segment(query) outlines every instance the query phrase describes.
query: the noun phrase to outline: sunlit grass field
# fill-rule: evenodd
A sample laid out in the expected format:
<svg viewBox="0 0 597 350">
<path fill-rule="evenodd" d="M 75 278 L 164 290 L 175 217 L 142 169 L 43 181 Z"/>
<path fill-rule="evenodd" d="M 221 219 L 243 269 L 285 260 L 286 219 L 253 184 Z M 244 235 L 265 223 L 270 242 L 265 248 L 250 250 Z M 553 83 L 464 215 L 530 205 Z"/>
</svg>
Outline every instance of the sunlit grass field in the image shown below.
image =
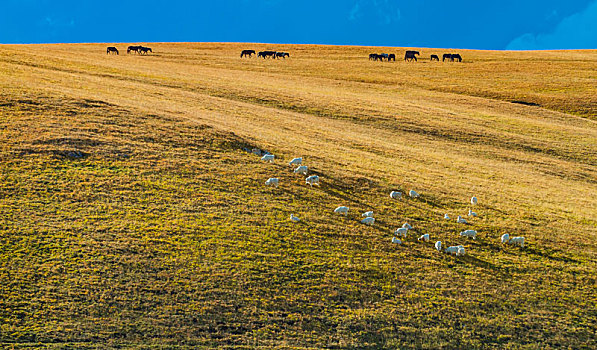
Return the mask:
<svg viewBox="0 0 597 350">
<path fill-rule="evenodd" d="M 430 62 L 428 56 L 456 50 L 422 49 L 419 63 L 401 61 L 405 48 L 243 44 L 153 44 L 150 56 L 125 55 L 128 44 L 0 45 L 0 345 L 7 348 L 326 348 L 339 349 L 454 348 L 597 348 L 597 51 L 500 52 L 459 50 L 463 63 Z M 302 156 L 311 173 L 319 175 L 322 186 L 310 188 L 287 161 Z M 291 58 L 276 60 L 238 57 L 242 49 L 287 51 Z M 432 245 L 438 239 L 446 246 L 464 244 L 468 255 L 459 258 L 437 252 Z M 415 226 L 402 245 L 391 244 L 392 232 L 406 221 Z M 274 164 L 264 163 L 243 149 L 262 148 L 277 155 Z M 372 62 L 366 58 L 370 52 L 397 53 L 397 62 Z M 454 222 L 457 215 L 466 216 L 473 194 L 480 199 L 467 226 Z M 526 238 L 524 249 L 499 243 L 503 233 Z M 389 192 L 415 189 L 421 198 L 390 199 Z M 373 209 L 376 220 L 372 227 L 361 225 L 361 213 Z M 478 230 L 477 240 L 467 240 L 458 234 L 465 229 Z M 347 218 L 332 212 L 340 204 L 351 207 Z M 278 189 L 263 185 L 269 177 L 281 178 Z M 117 46 L 121 55 L 106 55 L 106 46 Z M 298 224 L 288 220 L 291 212 L 302 219 Z M 429 232 L 432 243 L 416 241 Z"/>
</svg>

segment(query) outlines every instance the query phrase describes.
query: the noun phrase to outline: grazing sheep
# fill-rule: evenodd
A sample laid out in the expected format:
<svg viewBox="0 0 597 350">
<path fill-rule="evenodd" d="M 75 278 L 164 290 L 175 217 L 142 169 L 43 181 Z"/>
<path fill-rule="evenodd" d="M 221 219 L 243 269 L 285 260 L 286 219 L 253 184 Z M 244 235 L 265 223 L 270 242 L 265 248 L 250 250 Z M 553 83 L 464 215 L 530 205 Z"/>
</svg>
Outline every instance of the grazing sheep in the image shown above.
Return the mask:
<svg viewBox="0 0 597 350">
<path fill-rule="evenodd" d="M 412 229 L 412 226 L 410 224 L 406 223 L 405 222 L 402 226 L 403 228 Z"/>
<path fill-rule="evenodd" d="M 298 222 L 301 220 L 293 214 L 290 215 L 290 220 L 294 222 Z"/>
<path fill-rule="evenodd" d="M 292 159 L 289 163 L 289 165 L 298 165 L 302 164 L 302 157 L 298 158 L 296 158 Z"/>
<path fill-rule="evenodd" d="M 401 235 L 406 238 L 407 236 L 408 228 L 399 228 L 395 230 L 394 234 L 398 236 L 399 235 Z"/>
<path fill-rule="evenodd" d="M 313 175 L 306 178 L 306 184 L 308 184 L 312 186 L 315 185 L 319 186 L 319 176 L 315 175 Z"/>
<path fill-rule="evenodd" d="M 479 202 L 478 201 L 477 197 L 473 196 L 470 201 L 471 201 L 472 206 L 473 205 L 475 205 Z"/>
<path fill-rule="evenodd" d="M 362 220 L 361 219 L 361 223 L 369 225 L 373 225 L 373 224 L 375 220 L 373 217 L 367 217 Z"/>
<path fill-rule="evenodd" d="M 294 170 L 294 173 L 298 173 L 300 174 L 307 175 L 308 169 L 308 167 L 303 165 L 302 165 L 298 167 Z"/>
<path fill-rule="evenodd" d="M 420 241 L 422 240 L 426 242 L 429 242 L 430 238 L 430 235 L 429 234 L 425 234 L 421 236 L 417 239 Z"/>
<path fill-rule="evenodd" d="M 419 194 L 413 190 L 410 190 L 409 192 L 409 196 L 413 198 L 415 198 L 419 197 Z"/>
<path fill-rule="evenodd" d="M 345 206 L 338 206 L 334 211 L 335 213 L 344 214 L 346 216 L 348 212 L 349 208 Z"/>
<path fill-rule="evenodd" d="M 363 212 L 362 217 L 373 217 L 373 211 L 369 211 L 364 213 Z"/>
<path fill-rule="evenodd" d="M 447 213 L 445 214 L 444 215 L 444 219 L 449 220 L 450 220 L 450 218 Z"/>
<path fill-rule="evenodd" d="M 459 255 L 458 254 L 460 248 L 465 248 L 461 245 L 457 246 L 451 246 L 445 249 L 445 252 L 449 254 Z"/>
<path fill-rule="evenodd" d="M 435 244 L 435 247 L 438 252 L 442 252 L 441 251 L 442 242 L 441 241 L 437 241 Z"/>
<path fill-rule="evenodd" d="M 395 199 L 401 199 L 402 195 L 402 193 L 397 191 L 391 191 L 390 196 L 390 198 Z"/>
<path fill-rule="evenodd" d="M 273 162 L 273 161 L 275 157 L 273 154 L 266 154 L 260 159 L 263 161 L 269 161 L 270 163 Z"/>
<path fill-rule="evenodd" d="M 477 213 L 474 212 L 470 209 L 469 208 L 468 215 L 468 216 L 477 217 Z"/>
<path fill-rule="evenodd" d="M 456 222 L 457 220 L 457 223 L 467 224 L 467 221 L 463 218 L 460 216 L 458 216 Z"/>
<path fill-rule="evenodd" d="M 465 248 L 463 247 L 459 247 L 457 252 L 456 255 L 457 256 L 464 256 L 466 252 L 465 253 Z"/>
<path fill-rule="evenodd" d="M 501 243 L 504 244 L 508 243 L 508 242 L 510 238 L 509 234 L 506 233 L 501 236 Z"/>
<path fill-rule="evenodd" d="M 270 178 L 264 183 L 269 186 L 273 186 L 278 187 L 279 183 L 279 179 L 277 178 Z"/>
<path fill-rule="evenodd" d="M 520 246 L 520 247 L 524 247 L 524 237 L 511 237 L 508 243 L 511 244 L 516 244 Z"/>
<path fill-rule="evenodd" d="M 392 237 L 392 243 L 398 244 L 402 244 L 402 241 L 399 239 L 395 237 Z"/>
<path fill-rule="evenodd" d="M 462 236 L 471 238 L 476 239 L 476 237 L 477 231 L 473 230 L 466 230 L 462 232 L 460 232 L 461 237 Z"/>
</svg>

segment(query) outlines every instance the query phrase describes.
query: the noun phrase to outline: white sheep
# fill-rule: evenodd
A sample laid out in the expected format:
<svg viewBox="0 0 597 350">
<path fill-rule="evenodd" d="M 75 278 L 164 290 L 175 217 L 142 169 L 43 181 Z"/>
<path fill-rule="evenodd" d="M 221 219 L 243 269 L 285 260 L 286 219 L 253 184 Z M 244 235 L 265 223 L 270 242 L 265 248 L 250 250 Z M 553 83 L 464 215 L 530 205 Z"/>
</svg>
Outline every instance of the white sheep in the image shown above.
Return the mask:
<svg viewBox="0 0 597 350">
<path fill-rule="evenodd" d="M 278 187 L 279 183 L 279 179 L 277 178 L 269 178 L 265 183 L 265 185 Z"/>
<path fill-rule="evenodd" d="M 456 222 L 457 220 L 457 223 L 467 224 L 467 221 L 463 218 L 460 216 L 458 216 Z"/>
<path fill-rule="evenodd" d="M 290 220 L 294 222 L 298 222 L 301 220 L 293 214 L 290 215 Z"/>
<path fill-rule="evenodd" d="M 450 218 L 448 214 L 446 214 L 448 213 L 444 214 L 444 219 L 446 220 L 450 220 Z"/>
<path fill-rule="evenodd" d="M 474 212 L 470 209 L 469 208 L 468 215 L 468 216 L 477 217 L 477 213 Z"/>
<path fill-rule="evenodd" d="M 361 219 L 361 223 L 369 225 L 373 225 L 373 224 L 375 220 L 373 217 L 367 217 L 362 220 Z"/>
<path fill-rule="evenodd" d="M 401 235 L 406 238 L 407 237 L 408 229 L 408 228 L 399 228 L 395 230 L 394 234 L 398 236 L 399 235 Z"/>
<path fill-rule="evenodd" d="M 430 235 L 429 234 L 425 234 L 421 236 L 417 239 L 420 241 L 422 240 L 426 242 L 429 242 L 430 238 Z"/>
<path fill-rule="evenodd" d="M 441 241 L 437 241 L 435 244 L 435 247 L 438 252 L 442 252 L 441 251 L 442 242 Z"/>
<path fill-rule="evenodd" d="M 373 211 L 368 211 L 364 213 L 363 212 L 362 217 L 373 217 Z"/>
<path fill-rule="evenodd" d="M 402 226 L 402 228 L 412 229 L 412 226 L 408 223 L 404 223 Z"/>
<path fill-rule="evenodd" d="M 319 176 L 316 175 L 312 175 L 306 178 L 306 184 L 308 184 L 312 186 L 315 185 L 319 186 Z"/>
<path fill-rule="evenodd" d="M 471 201 L 472 206 L 473 205 L 475 205 L 479 202 L 478 201 L 477 197 L 473 196 L 470 201 Z"/>
<path fill-rule="evenodd" d="M 511 244 L 516 244 L 520 246 L 520 247 L 524 247 L 524 237 L 511 237 L 508 243 Z"/>
<path fill-rule="evenodd" d="M 409 196 L 413 198 L 415 198 L 419 197 L 419 195 L 416 191 L 412 190 L 409 191 Z"/>
<path fill-rule="evenodd" d="M 270 163 L 274 161 L 275 156 L 272 154 L 266 154 L 260 159 L 263 161 L 269 161 Z"/>
<path fill-rule="evenodd" d="M 458 256 L 462 256 L 466 254 L 465 249 L 464 247 L 459 247 L 457 252 L 456 255 Z"/>
<path fill-rule="evenodd" d="M 402 244 L 402 241 L 399 239 L 395 237 L 392 237 L 392 243 L 398 244 Z"/>
<path fill-rule="evenodd" d="M 390 198 L 395 199 L 401 199 L 402 195 L 402 193 L 397 191 L 391 191 L 390 196 Z"/>
<path fill-rule="evenodd" d="M 302 157 L 298 158 L 296 158 L 292 159 L 289 163 L 289 165 L 298 165 L 302 164 Z"/>
<path fill-rule="evenodd" d="M 477 231 L 473 230 L 466 230 L 462 232 L 460 232 L 460 236 L 462 236 L 471 238 L 476 239 L 476 237 Z"/>
<path fill-rule="evenodd" d="M 294 170 L 294 173 L 298 173 L 300 174 L 307 175 L 308 169 L 308 167 L 303 165 L 302 165 L 298 167 Z"/>
<path fill-rule="evenodd" d="M 461 245 L 457 246 L 451 246 L 445 249 L 445 252 L 449 254 L 459 255 L 458 254 L 460 248 L 465 248 Z"/>
<path fill-rule="evenodd" d="M 506 233 L 501 236 L 501 243 L 504 244 L 508 243 L 509 239 L 510 239 L 510 235 Z"/>
<path fill-rule="evenodd" d="M 335 213 L 344 214 L 346 216 L 348 212 L 349 208 L 345 206 L 338 206 L 334 211 Z"/>
</svg>

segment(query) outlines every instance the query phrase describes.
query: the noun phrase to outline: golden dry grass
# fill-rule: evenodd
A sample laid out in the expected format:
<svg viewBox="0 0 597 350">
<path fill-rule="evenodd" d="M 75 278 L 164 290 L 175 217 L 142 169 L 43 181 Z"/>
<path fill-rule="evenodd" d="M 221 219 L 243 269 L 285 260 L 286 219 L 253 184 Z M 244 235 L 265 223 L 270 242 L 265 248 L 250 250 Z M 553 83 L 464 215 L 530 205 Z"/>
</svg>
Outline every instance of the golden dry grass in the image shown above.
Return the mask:
<svg viewBox="0 0 597 350">
<path fill-rule="evenodd" d="M 298 45 L 214 44 L 151 44 L 155 54 L 107 56 L 103 44 L 0 46 L 1 197 L 0 342 L 14 346 L 94 347 L 98 343 L 104 346 L 363 348 L 539 348 L 553 347 L 594 348 L 597 321 L 595 289 L 597 221 L 597 51 L 497 52 L 460 50 L 464 63 L 429 62 L 428 56 L 443 50 L 423 49 L 420 63 L 380 63 L 366 60 L 369 52 L 403 52 L 403 49 Z M 414 222 L 416 234 L 426 233 L 448 244 L 465 244 L 469 255 L 461 260 L 441 254 L 411 235 L 402 247 L 390 245 L 391 232 L 405 221 Z M 471 220 L 480 237 L 475 241 L 464 241 L 457 236 L 464 226 L 441 219 L 446 211 L 453 217 L 466 212 L 471 195 L 480 197 L 479 218 Z M 303 156 L 307 165 L 321 176 L 322 188 L 308 188 L 285 162 L 295 156 Z M 290 60 L 239 59 L 241 48 L 290 51 Z M 270 166 L 240 149 L 255 146 L 272 151 L 280 159 Z M 502 247 L 498 238 L 504 233 L 526 236 L 526 248 Z M 419 200 L 391 201 L 388 196 L 390 189 L 412 190 L 422 193 Z M 375 210 L 377 223 L 371 229 L 358 223 L 360 211 Z M 331 214 L 336 205 L 351 206 L 351 215 L 345 219 Z M 280 189 L 264 188 L 263 182 L 271 176 L 281 177 Z M 296 226 L 287 219 L 292 211 L 304 220 Z M 123 52 L 128 44 L 115 44 Z"/>
</svg>

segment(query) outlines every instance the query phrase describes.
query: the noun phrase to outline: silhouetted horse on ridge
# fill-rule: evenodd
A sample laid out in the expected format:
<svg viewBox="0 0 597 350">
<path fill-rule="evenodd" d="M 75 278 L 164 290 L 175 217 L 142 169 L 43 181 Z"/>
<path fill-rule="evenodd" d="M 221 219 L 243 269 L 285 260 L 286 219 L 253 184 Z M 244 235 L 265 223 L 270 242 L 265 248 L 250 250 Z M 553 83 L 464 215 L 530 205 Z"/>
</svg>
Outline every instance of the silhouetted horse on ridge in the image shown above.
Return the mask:
<svg viewBox="0 0 597 350">
<path fill-rule="evenodd" d="M 409 50 L 405 52 L 405 55 L 404 60 L 407 61 L 412 61 L 414 58 L 414 61 L 417 61 L 417 59 L 416 55 L 420 55 L 421 54 L 417 51 L 415 51 Z"/>
<path fill-rule="evenodd" d="M 107 47 L 107 54 L 115 53 L 115 54 L 119 55 L 119 52 L 116 47 Z"/>
<path fill-rule="evenodd" d="M 139 53 L 139 50 L 143 47 L 141 46 L 129 46 L 127 49 L 127 54 L 130 54 L 132 52 Z"/>
<path fill-rule="evenodd" d="M 439 57 L 437 55 L 433 54 L 430 59 L 431 61 L 435 61 L 433 60 L 439 61 Z"/>
<path fill-rule="evenodd" d="M 262 51 L 258 53 L 258 57 L 261 57 L 265 59 L 265 58 L 270 57 L 274 59 L 276 58 L 276 52 L 274 51 Z"/>
<path fill-rule="evenodd" d="M 242 58 L 245 56 L 251 57 L 256 53 L 255 50 L 243 50 L 240 55 L 241 59 Z"/>
</svg>

